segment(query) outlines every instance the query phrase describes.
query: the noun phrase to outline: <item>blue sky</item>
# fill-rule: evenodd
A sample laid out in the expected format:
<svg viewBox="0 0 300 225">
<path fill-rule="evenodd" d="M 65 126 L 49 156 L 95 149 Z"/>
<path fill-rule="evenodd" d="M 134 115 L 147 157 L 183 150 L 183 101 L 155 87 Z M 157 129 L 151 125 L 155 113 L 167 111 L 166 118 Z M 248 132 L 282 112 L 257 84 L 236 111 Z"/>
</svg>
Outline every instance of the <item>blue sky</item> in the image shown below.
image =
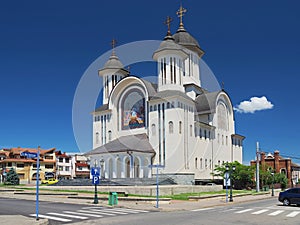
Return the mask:
<svg viewBox="0 0 300 225">
<path fill-rule="evenodd" d="M 79 151 L 72 130 L 72 107 L 75 90 L 81 77 L 92 62 L 111 48 L 109 42 L 115 37 L 120 45 L 135 41 L 148 40 L 161 40 L 167 32 L 163 22 L 168 15 L 174 19 L 171 29 L 174 34 L 178 26 L 176 13 L 181 1 L 170 0 L 132 1 L 55 1 L 50 2 L 32 1 L 9 1 L 0 3 L 0 82 L 1 86 L 0 105 L 0 147 L 34 147 L 41 145 L 43 149 L 53 147 L 66 152 Z M 184 19 L 185 28 L 197 39 L 206 53 L 203 58 L 220 82 L 224 82 L 226 91 L 230 94 L 233 105 L 237 107 L 243 101 L 248 101 L 253 97 L 265 97 L 273 105 L 272 109 L 256 111 L 252 113 L 235 112 L 236 132 L 245 136 L 244 149 L 244 162 L 254 159 L 256 141 L 260 142 L 262 151 L 271 152 L 277 149 L 284 155 L 300 157 L 299 147 L 300 131 L 298 115 L 300 114 L 297 91 L 300 79 L 300 42 L 300 4 L 297 0 L 277 1 L 272 0 L 257 1 L 219 0 L 209 1 L 187 0 L 182 2 L 184 7 L 188 10 Z M 155 75 L 156 67 L 142 71 L 143 67 L 132 65 L 131 72 L 142 76 Z M 91 145 L 91 140 L 86 140 L 86 151 Z M 91 130 L 85 131 L 90 134 Z"/>
</svg>

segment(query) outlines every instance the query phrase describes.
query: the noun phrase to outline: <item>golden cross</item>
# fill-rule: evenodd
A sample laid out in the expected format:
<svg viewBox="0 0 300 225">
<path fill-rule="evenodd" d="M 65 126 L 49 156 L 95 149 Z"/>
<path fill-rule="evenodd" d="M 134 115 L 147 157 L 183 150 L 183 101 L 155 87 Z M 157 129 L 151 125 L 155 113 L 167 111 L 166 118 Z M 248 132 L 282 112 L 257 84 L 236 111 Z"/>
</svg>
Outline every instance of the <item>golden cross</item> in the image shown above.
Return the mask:
<svg viewBox="0 0 300 225">
<path fill-rule="evenodd" d="M 118 42 L 114 39 L 112 39 L 111 43 L 112 49 L 114 49 L 117 43 Z"/>
<path fill-rule="evenodd" d="M 180 19 L 180 26 L 183 26 L 182 18 L 183 18 L 185 12 L 186 14 L 187 10 L 186 9 L 182 7 L 182 4 L 179 9 L 176 13 Z"/>
<path fill-rule="evenodd" d="M 168 29 L 167 35 L 171 35 L 170 29 L 170 25 L 173 20 L 170 16 L 167 16 L 167 18 L 165 22 L 163 23 L 167 25 Z"/>
</svg>

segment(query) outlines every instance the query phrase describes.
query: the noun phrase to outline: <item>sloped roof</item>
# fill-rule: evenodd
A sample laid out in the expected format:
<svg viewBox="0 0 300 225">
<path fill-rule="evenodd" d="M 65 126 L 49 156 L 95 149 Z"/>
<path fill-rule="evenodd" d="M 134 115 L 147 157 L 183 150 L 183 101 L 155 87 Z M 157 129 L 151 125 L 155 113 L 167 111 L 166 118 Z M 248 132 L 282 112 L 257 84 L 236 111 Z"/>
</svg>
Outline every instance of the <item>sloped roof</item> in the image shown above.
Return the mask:
<svg viewBox="0 0 300 225">
<path fill-rule="evenodd" d="M 209 113 L 214 113 L 216 109 L 216 104 L 217 96 L 219 95 L 220 91 L 217 92 L 205 93 L 204 93 L 196 97 L 195 102 L 196 100 L 196 106 L 197 112 L 202 114 Z"/>
<path fill-rule="evenodd" d="M 148 136 L 145 134 L 136 134 L 138 135 L 133 135 L 123 136 L 112 141 L 104 145 L 94 149 L 91 151 L 84 154 L 86 155 L 90 155 L 108 153 L 126 152 L 129 151 L 138 152 L 151 153 L 155 153 L 155 152 L 149 141 Z"/>
<path fill-rule="evenodd" d="M 170 97 L 174 97 L 178 96 L 184 98 L 188 100 L 193 101 L 193 99 L 189 97 L 189 96 L 182 92 L 177 90 L 164 90 L 166 91 L 162 91 L 157 93 L 150 98 L 151 100 L 158 99 L 162 99 Z"/>
</svg>

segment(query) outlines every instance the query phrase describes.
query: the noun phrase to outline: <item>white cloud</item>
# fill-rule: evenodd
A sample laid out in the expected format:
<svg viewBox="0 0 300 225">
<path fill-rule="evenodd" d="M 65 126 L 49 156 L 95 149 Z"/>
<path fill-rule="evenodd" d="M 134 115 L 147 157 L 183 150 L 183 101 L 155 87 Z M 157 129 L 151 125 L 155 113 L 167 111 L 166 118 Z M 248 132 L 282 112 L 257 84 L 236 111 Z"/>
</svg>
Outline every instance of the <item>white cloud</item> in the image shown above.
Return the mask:
<svg viewBox="0 0 300 225">
<path fill-rule="evenodd" d="M 241 113 L 254 113 L 255 111 L 259 111 L 264 110 L 271 109 L 275 106 L 269 101 L 268 101 L 266 97 L 264 96 L 260 97 L 250 97 L 252 98 L 248 101 L 243 101 L 236 107 L 234 107 L 234 110 Z"/>
</svg>

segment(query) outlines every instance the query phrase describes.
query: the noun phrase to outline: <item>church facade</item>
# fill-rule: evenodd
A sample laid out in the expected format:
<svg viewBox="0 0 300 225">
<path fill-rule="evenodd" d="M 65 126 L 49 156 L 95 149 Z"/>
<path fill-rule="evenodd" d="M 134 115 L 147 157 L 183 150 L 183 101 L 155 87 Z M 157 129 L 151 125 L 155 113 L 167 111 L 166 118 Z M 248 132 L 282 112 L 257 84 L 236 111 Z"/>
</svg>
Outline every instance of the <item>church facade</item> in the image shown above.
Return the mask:
<svg viewBox="0 0 300 225">
<path fill-rule="evenodd" d="M 101 176 L 108 179 L 121 178 L 151 178 L 156 171 L 152 165 L 161 165 L 160 173 L 175 180 L 178 184 L 188 184 L 213 180 L 212 173 L 216 165 L 235 161 L 242 162 L 242 144 L 244 137 L 235 133 L 234 111 L 230 98 L 224 90 L 210 92 L 201 87 L 200 60 L 204 53 L 200 47 L 198 41 L 185 30 L 182 20 L 184 10 L 181 6 L 178 12 L 180 23 L 177 31 L 173 36 L 168 28 L 167 34 L 157 50 L 152 55 L 157 64 L 157 83 L 155 84 L 138 77 L 130 75 L 121 62 L 113 49 L 112 54 L 99 73 L 103 80 L 103 104 L 93 112 L 93 150 L 87 153 L 91 160 L 91 166 L 101 167 Z"/>
</svg>

